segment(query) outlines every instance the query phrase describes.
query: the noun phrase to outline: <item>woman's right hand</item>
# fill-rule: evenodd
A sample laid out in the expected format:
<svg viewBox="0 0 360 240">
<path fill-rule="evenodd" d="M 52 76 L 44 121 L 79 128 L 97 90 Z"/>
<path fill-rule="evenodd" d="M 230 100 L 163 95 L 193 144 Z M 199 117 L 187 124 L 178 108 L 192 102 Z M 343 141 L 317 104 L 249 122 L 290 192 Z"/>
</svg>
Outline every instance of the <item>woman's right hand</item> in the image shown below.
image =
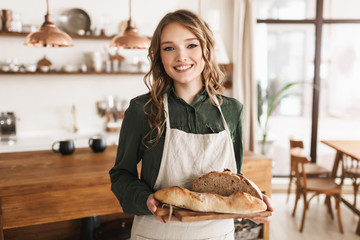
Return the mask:
<svg viewBox="0 0 360 240">
<path fill-rule="evenodd" d="M 150 211 L 154 215 L 156 219 L 164 223 L 166 223 L 168 220 L 169 219 L 168 216 L 164 216 L 160 217 L 161 216 L 156 216 L 155 213 L 157 209 L 160 205 L 160 202 L 158 201 L 154 198 L 154 194 L 150 194 L 146 202 L 147 206 Z M 179 219 L 174 216 L 171 216 L 171 221 L 179 221 Z"/>
<path fill-rule="evenodd" d="M 270 216 L 266 217 L 261 217 L 247 218 L 253 221 L 258 224 L 262 223 L 266 223 L 271 221 L 272 217 L 273 216 Z M 272 212 L 273 214 L 274 212 L 274 208 L 272 207 L 272 203 L 270 198 L 264 194 L 263 195 L 263 200 L 267 206 L 267 210 Z"/>
</svg>

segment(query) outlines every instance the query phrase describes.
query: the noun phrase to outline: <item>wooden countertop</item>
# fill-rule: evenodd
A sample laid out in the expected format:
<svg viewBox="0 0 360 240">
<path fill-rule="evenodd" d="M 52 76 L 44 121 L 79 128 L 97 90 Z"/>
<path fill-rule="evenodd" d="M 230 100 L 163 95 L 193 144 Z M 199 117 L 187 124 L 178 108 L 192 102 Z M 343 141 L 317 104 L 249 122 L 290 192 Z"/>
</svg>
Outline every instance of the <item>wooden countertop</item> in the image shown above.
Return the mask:
<svg viewBox="0 0 360 240">
<path fill-rule="evenodd" d="M 120 205 L 110 189 L 110 178 L 108 173 L 115 162 L 117 146 L 108 146 L 104 153 L 93 153 L 90 148 L 77 148 L 72 155 L 64 156 L 55 153 L 50 150 L 40 151 L 0 153 L 0 240 L 3 239 L 2 230 L 6 229 L 67 220 L 118 213 L 122 212 Z M 247 151 L 244 156 L 243 174 L 252 180 L 267 194 L 271 195 L 271 159 Z"/>
<path fill-rule="evenodd" d="M 110 169 L 114 164 L 116 155 L 117 146 L 108 146 L 104 152 L 100 153 L 93 153 L 90 148 L 80 148 L 76 149 L 74 154 L 65 156 L 53 152 L 48 150 L 40 151 L 19 152 L 11 153 L 0 153 L 0 197 L 15 195 L 21 194 L 27 194 L 40 191 L 59 190 L 86 186 L 90 186 L 102 184 L 110 184 L 110 179 L 108 173 Z M 261 161 L 272 160 L 264 158 L 264 156 L 245 151 L 244 160 L 256 160 Z M 244 168 L 245 173 L 248 171 L 250 166 Z M 247 166 L 248 161 L 244 161 L 244 166 Z M 258 165 L 254 168 L 257 168 L 261 165 Z"/>
<path fill-rule="evenodd" d="M 0 223 L 4 229 L 80 218 L 123 212 L 116 198 L 110 190 L 110 178 L 108 172 L 115 162 L 116 152 L 116 146 L 108 146 L 104 153 L 93 153 L 90 148 L 84 148 L 76 149 L 74 154 L 66 156 L 56 154 L 51 151 L 39 151 L 8 153 L 0 153 L 0 202 L 1 208 Z"/>
<path fill-rule="evenodd" d="M 271 196 L 272 190 L 271 184 L 272 174 L 272 159 L 268 157 L 248 151 L 244 151 L 244 158 L 242 170 L 243 175 L 253 181 L 267 196 Z"/>
<path fill-rule="evenodd" d="M 39 188 L 43 191 L 68 189 L 73 187 L 98 185 L 99 184 L 110 184 L 108 172 L 114 164 L 116 155 L 116 146 L 110 146 L 102 153 L 93 153 L 90 148 L 84 148 L 76 149 L 74 154 L 65 156 L 53 152 L 48 150 L 42 151 L 36 151 L 9 153 L 0 153 L 0 197 L 13 195 L 17 195 L 20 191 L 24 194 L 32 193 L 34 191 L 39 192 Z"/>
</svg>

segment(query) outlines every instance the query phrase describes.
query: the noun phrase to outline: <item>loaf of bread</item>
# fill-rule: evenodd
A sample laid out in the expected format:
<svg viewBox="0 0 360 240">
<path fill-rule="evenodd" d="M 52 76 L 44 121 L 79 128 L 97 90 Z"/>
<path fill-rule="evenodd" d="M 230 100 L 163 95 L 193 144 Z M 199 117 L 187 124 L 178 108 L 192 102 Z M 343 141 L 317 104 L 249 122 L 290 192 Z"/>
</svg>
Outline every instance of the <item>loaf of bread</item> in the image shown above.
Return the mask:
<svg viewBox="0 0 360 240">
<path fill-rule="evenodd" d="M 262 194 L 259 188 L 251 181 L 245 177 L 237 174 L 232 173 L 231 171 L 226 169 L 222 172 L 214 171 L 201 176 L 195 180 L 192 186 L 192 191 L 197 192 L 203 193 L 208 192 L 215 193 L 224 196 L 229 196 L 234 193 L 238 192 L 242 192 L 247 193 L 262 200 Z"/>
<path fill-rule="evenodd" d="M 178 186 L 174 186 L 156 191 L 154 195 L 155 199 L 164 203 L 183 208 L 201 212 L 235 213 L 242 214 L 255 213 L 265 211 L 267 208 L 266 204 L 261 200 L 252 196 L 248 193 L 238 192 L 234 193 L 229 196 L 222 196 L 215 193 L 200 193 L 194 192 Z"/>
</svg>

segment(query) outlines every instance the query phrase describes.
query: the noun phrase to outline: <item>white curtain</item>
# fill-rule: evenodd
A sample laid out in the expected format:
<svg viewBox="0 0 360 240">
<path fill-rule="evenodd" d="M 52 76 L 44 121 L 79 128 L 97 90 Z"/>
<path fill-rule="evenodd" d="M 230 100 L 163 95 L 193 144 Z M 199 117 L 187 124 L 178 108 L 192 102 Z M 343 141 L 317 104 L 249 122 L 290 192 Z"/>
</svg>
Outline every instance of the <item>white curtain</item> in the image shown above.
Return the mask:
<svg viewBox="0 0 360 240">
<path fill-rule="evenodd" d="M 254 0 L 234 0 L 234 9 L 233 50 L 233 62 L 234 66 L 233 77 L 233 96 L 244 104 L 244 116 L 243 135 L 244 149 L 246 150 L 255 151 L 256 145 L 255 133 L 257 125 L 257 85 L 254 76 L 254 29 L 256 22 L 256 18 L 254 10 Z"/>
</svg>

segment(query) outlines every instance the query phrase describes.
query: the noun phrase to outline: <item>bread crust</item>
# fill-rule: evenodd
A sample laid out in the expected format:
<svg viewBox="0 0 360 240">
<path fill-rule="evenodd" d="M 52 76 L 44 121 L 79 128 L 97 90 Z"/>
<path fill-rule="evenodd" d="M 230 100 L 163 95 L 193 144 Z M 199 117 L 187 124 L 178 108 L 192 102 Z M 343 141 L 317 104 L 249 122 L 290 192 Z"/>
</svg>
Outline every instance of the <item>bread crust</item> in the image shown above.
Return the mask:
<svg viewBox="0 0 360 240">
<path fill-rule="evenodd" d="M 237 174 L 232 173 L 231 171 L 226 169 L 222 172 L 215 171 L 205 174 L 201 176 L 195 180 L 192 186 L 192 191 L 197 192 L 203 193 L 208 192 L 215 193 L 224 196 L 229 196 L 236 192 L 242 192 L 247 193 L 253 196 L 262 200 L 262 194 L 260 190 L 256 185 L 256 184 L 251 181 L 245 177 Z"/>
<path fill-rule="evenodd" d="M 194 192 L 178 186 L 175 186 L 163 189 L 162 189 L 155 192 L 154 196 L 157 200 L 167 204 L 173 205 L 179 207 L 201 212 L 235 213 L 244 214 L 261 212 L 266 210 L 267 208 L 266 204 L 261 200 L 252 196 L 248 193 L 238 192 L 234 193 L 229 196 L 222 196 L 215 193 L 200 193 Z"/>
</svg>

